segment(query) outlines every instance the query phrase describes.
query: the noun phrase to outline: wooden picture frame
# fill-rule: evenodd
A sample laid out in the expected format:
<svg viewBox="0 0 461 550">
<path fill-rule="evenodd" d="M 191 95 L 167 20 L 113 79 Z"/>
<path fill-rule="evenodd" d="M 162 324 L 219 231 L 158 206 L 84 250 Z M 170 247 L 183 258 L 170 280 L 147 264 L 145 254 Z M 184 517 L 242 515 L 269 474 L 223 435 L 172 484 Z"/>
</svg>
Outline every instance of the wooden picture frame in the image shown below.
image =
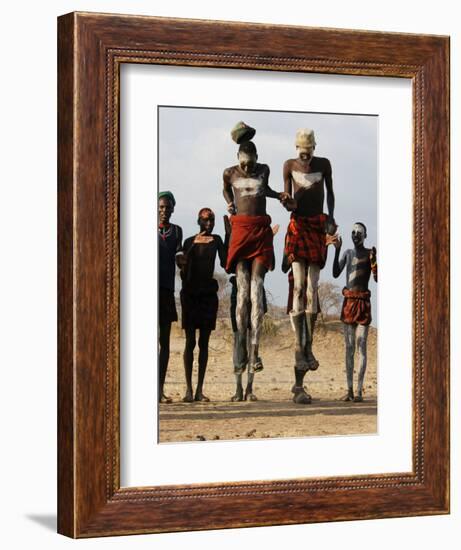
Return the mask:
<svg viewBox="0 0 461 550">
<path fill-rule="evenodd" d="M 129 534 L 437 514 L 449 513 L 449 37 L 114 15 L 71 13 L 58 19 L 58 148 L 58 293 L 58 532 L 73 538 Z M 413 121 L 414 247 L 413 278 L 413 471 L 342 477 L 154 487 L 120 487 L 119 350 L 119 73 L 121 63 L 135 63 L 355 75 L 405 77 L 412 80 L 414 117 Z"/>
</svg>

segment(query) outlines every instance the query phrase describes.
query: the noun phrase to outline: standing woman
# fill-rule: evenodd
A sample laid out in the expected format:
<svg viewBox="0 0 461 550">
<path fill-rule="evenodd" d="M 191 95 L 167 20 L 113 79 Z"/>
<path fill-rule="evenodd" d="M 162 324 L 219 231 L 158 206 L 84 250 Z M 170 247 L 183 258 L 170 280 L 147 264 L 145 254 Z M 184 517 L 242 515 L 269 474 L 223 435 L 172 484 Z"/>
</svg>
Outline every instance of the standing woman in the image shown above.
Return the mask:
<svg viewBox="0 0 461 550">
<path fill-rule="evenodd" d="M 218 254 L 221 266 L 225 267 L 227 254 L 225 246 L 220 236 L 212 233 L 215 225 L 215 216 L 212 210 L 208 208 L 202 208 L 198 214 L 199 233 L 186 239 L 184 246 L 185 258 L 184 267 L 181 272 L 182 282 L 181 298 L 182 316 L 182 327 L 185 331 L 186 341 L 183 357 L 187 390 L 183 402 L 199 401 L 206 402 L 210 401 L 203 393 L 203 386 L 208 359 L 208 350 L 211 331 L 215 330 L 218 307 L 218 282 L 213 278 L 216 257 Z M 193 357 L 196 341 L 196 333 L 197 329 L 199 333 L 198 343 L 199 349 L 198 363 L 199 367 L 196 390 L 194 395 L 192 385 Z"/>
<path fill-rule="evenodd" d="M 167 190 L 158 194 L 158 237 L 159 259 L 159 293 L 158 298 L 159 310 L 159 374 L 158 399 L 160 403 L 171 403 L 172 399 L 164 395 L 164 385 L 169 361 L 171 324 L 178 320 L 174 296 L 176 264 L 181 268 L 184 262 L 184 256 L 182 250 L 182 229 L 177 225 L 170 223 L 170 218 L 174 210 L 175 202 L 173 194 Z"/>
</svg>

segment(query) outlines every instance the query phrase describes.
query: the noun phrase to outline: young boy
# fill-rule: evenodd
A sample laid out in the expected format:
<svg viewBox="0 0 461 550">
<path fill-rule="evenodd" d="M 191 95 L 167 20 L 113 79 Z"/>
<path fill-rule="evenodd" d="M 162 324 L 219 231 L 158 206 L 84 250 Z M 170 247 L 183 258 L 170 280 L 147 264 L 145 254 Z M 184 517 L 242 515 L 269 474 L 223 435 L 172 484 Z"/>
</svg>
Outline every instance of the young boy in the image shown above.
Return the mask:
<svg viewBox="0 0 461 550">
<path fill-rule="evenodd" d="M 346 371 L 348 391 L 343 400 L 348 401 L 363 402 L 362 391 L 367 362 L 367 343 L 368 329 L 372 319 L 371 314 L 370 292 L 368 288 L 369 279 L 372 273 L 375 281 L 377 281 L 377 271 L 376 248 L 365 248 L 364 243 L 367 233 L 365 225 L 357 221 L 352 228 L 352 240 L 355 248 L 346 250 L 339 261 L 339 256 L 342 243 L 341 237 L 334 238 L 333 243 L 336 249 L 333 267 L 333 276 L 337 278 L 346 266 L 346 285 L 343 290 L 344 298 L 341 315 L 341 319 L 344 324 L 344 332 L 346 348 Z M 356 344 L 359 352 L 359 369 L 357 393 L 354 397 L 353 385 L 354 356 Z"/>
</svg>

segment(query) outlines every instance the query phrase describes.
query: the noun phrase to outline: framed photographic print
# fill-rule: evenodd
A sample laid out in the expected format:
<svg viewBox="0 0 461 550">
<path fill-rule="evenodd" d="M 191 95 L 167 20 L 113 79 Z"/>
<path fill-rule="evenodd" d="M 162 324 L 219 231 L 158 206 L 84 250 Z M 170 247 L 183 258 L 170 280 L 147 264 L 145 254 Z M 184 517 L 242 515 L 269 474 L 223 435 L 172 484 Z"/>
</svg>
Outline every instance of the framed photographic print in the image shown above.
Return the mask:
<svg viewBox="0 0 461 550">
<path fill-rule="evenodd" d="M 83 537 L 449 513 L 449 41 L 447 37 L 84 13 L 74 13 L 59 17 L 58 188 L 59 251 L 58 418 L 58 531 L 72 537 Z"/>
</svg>

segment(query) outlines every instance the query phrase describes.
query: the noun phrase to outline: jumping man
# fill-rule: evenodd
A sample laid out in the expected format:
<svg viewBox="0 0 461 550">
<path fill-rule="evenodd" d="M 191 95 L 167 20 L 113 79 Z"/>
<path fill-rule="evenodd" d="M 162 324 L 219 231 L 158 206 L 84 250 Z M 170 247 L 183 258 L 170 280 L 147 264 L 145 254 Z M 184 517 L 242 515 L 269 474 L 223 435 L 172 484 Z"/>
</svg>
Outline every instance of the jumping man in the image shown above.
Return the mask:
<svg viewBox="0 0 461 550">
<path fill-rule="evenodd" d="M 286 199 L 285 194 L 273 191 L 269 186 L 269 167 L 265 164 L 257 163 L 258 157 L 255 144 L 250 140 L 256 131 L 243 123 L 238 123 L 231 133 L 233 138 L 240 146 L 238 152 L 238 164 L 224 170 L 223 178 L 223 194 L 227 204 L 232 229 L 227 260 L 226 272 L 236 274 L 237 290 L 237 299 L 236 312 L 237 330 L 235 334 L 233 359 L 237 385 L 232 401 L 243 401 L 242 375 L 248 365 L 249 372 L 254 373 L 263 370 L 263 364 L 259 354 L 259 345 L 264 311 L 263 296 L 264 275 L 274 267 L 273 234 L 270 225 L 271 219 L 266 212 L 266 198 Z M 247 332 L 249 321 L 251 328 L 251 339 L 247 349 Z"/>
<path fill-rule="evenodd" d="M 282 199 L 282 203 L 292 212 L 286 236 L 284 251 L 287 269 L 291 266 L 294 281 L 293 292 L 293 305 L 290 317 L 295 336 L 295 384 L 292 389 L 294 402 L 301 404 L 310 404 L 311 396 L 305 392 L 303 385 L 304 376 L 308 370 L 315 370 L 320 366 L 312 351 L 313 334 L 319 308 L 318 299 L 318 288 L 320 271 L 325 265 L 327 254 L 326 234 L 334 235 L 336 228 L 334 213 L 335 199 L 333 191 L 331 164 L 328 159 L 314 156 L 314 152 L 316 144 L 313 130 L 303 129 L 297 131 L 295 142 L 298 157 L 285 162 L 283 172 L 285 191 L 289 198 Z M 328 215 L 323 213 L 325 190 L 327 194 Z"/>
<path fill-rule="evenodd" d="M 229 281 L 231 283 L 232 289 L 230 299 L 230 313 L 232 329 L 234 334 L 234 340 L 237 336 L 237 331 L 238 331 L 236 315 L 237 299 L 237 284 L 235 275 L 232 275 Z M 244 398 L 245 401 L 257 401 L 257 397 L 254 392 L 253 387 L 254 377 L 254 373 L 248 369 L 247 374 L 247 384 L 245 389 Z M 247 335 L 247 346 L 250 342 L 251 338 L 251 303 L 250 302 L 249 311 L 249 321 Z M 263 289 L 263 314 L 267 313 L 267 300 L 264 286 Z M 278 232 L 279 226 L 275 225 L 272 230 L 274 236 Z M 240 376 L 237 381 L 240 382 L 240 386 L 242 386 L 242 381 Z M 228 224 L 228 219 L 226 215 L 227 222 Z M 248 337 L 249 333 L 250 337 Z"/>
</svg>

